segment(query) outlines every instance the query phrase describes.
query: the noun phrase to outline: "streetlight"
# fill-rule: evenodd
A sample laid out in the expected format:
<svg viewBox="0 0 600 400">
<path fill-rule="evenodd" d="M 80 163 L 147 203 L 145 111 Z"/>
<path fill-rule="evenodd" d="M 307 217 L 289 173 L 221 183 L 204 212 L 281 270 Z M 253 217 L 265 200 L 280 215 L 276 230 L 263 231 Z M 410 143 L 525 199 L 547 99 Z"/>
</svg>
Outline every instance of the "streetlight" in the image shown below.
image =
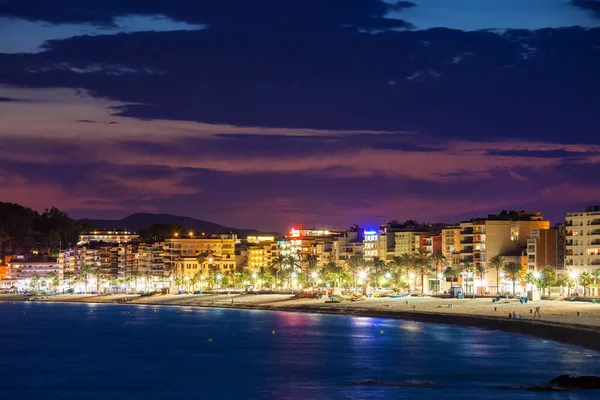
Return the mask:
<svg viewBox="0 0 600 400">
<path fill-rule="evenodd" d="M 217 285 L 217 290 L 220 290 L 220 282 L 222 278 L 223 277 L 219 274 L 216 275 Z"/>
<path fill-rule="evenodd" d="M 392 274 L 389 272 L 388 272 L 385 274 L 385 278 L 389 280 L 390 278 L 391 280 Z"/>
</svg>

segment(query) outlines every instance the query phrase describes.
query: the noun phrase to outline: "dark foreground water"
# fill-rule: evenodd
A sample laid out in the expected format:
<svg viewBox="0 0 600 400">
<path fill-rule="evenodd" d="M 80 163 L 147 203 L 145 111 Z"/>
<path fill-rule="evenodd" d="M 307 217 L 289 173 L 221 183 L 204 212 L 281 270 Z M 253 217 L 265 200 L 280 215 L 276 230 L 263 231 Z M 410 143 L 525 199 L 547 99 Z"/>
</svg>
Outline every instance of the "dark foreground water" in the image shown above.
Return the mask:
<svg viewBox="0 0 600 400">
<path fill-rule="evenodd" d="M 28 303 L 0 303 L 0 399 L 212 399 L 459 399 L 599 399 L 600 392 L 543 393 L 501 390 L 499 387 L 542 384 L 562 373 L 600 375 L 600 354 L 589 350 L 526 336 L 463 327 L 382 319 L 239 310 L 197 309 L 178 307 Z M 407 387 L 351 386 L 350 382 L 368 379 L 393 382 L 430 381 L 436 384 L 429 387 Z"/>
</svg>

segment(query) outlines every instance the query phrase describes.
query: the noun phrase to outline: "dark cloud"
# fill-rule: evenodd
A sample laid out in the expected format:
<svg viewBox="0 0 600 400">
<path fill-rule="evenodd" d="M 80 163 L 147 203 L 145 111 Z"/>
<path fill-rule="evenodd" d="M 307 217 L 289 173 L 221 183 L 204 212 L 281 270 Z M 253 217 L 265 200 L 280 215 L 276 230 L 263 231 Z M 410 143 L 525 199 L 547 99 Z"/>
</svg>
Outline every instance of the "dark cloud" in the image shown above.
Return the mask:
<svg viewBox="0 0 600 400">
<path fill-rule="evenodd" d="M 571 3 L 577 7 L 591 11 L 595 15 L 600 18 L 600 1 L 596 0 L 571 0 Z"/>
<path fill-rule="evenodd" d="M 379 0 L 252 0 L 206 0 L 198 1 L 178 0 L 174 1 L 152 0 L 62 0 L 58 3 L 41 0 L 7 0 L 0 3 L 0 15 L 59 24 L 72 23 L 88 23 L 113 26 L 116 17 L 126 15 L 163 15 L 179 21 L 206 24 L 212 29 L 231 31 L 272 31 L 276 29 L 305 31 L 309 30 L 336 29 L 345 26 L 382 29 L 389 28 L 403 28 L 410 25 L 403 21 L 384 18 L 388 11 L 395 11 L 414 6 L 412 2 L 402 1 L 392 4 Z"/>
<path fill-rule="evenodd" d="M 189 32 L 150 32 L 90 37 L 85 36 L 49 42 L 46 51 L 37 55 L 0 55 L 0 82 L 35 87 L 61 86 L 88 89 L 93 94 L 134 104 L 115 109 L 120 115 L 148 119 L 157 118 L 252 126 L 295 128 L 394 130 L 425 132 L 432 135 L 478 139 L 491 139 L 508 136 L 538 140 L 599 142 L 596 134 L 600 67 L 600 29 L 565 28 L 534 31 L 509 31 L 503 35 L 487 32 L 465 32 L 447 29 L 371 34 L 349 31 L 292 33 L 261 37 L 228 35 L 210 30 Z M 66 64 L 83 71 L 89 65 L 118 65 L 132 71 L 147 69 L 165 71 L 158 75 L 139 74 L 111 75 L 96 71 L 84 74 L 52 66 Z M 410 79 L 418 73 L 421 79 Z"/>
</svg>

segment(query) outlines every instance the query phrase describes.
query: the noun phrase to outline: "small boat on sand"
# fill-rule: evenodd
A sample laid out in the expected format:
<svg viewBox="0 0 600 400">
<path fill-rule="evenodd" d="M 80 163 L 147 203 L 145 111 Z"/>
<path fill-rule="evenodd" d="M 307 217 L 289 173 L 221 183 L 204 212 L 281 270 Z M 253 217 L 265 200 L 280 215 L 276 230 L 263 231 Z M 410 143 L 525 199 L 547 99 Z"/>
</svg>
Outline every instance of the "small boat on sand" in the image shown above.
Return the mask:
<svg viewBox="0 0 600 400">
<path fill-rule="evenodd" d="M 410 297 L 411 295 L 408 293 L 404 293 L 406 294 L 397 294 L 389 295 L 389 298 L 393 299 L 402 298 Z"/>
</svg>

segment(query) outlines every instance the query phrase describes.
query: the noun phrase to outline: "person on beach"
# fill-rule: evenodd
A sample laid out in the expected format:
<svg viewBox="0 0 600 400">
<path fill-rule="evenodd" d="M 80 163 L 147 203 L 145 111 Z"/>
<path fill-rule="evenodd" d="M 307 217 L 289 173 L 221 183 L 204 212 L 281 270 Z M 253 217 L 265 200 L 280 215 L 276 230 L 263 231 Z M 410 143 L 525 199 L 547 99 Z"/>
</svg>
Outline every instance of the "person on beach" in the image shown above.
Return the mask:
<svg viewBox="0 0 600 400">
<path fill-rule="evenodd" d="M 538 306 L 535 309 L 535 314 L 534 312 L 533 318 L 535 319 L 537 315 L 538 320 L 540 317 L 541 319 L 540 308 L 542 307 Z"/>
</svg>

